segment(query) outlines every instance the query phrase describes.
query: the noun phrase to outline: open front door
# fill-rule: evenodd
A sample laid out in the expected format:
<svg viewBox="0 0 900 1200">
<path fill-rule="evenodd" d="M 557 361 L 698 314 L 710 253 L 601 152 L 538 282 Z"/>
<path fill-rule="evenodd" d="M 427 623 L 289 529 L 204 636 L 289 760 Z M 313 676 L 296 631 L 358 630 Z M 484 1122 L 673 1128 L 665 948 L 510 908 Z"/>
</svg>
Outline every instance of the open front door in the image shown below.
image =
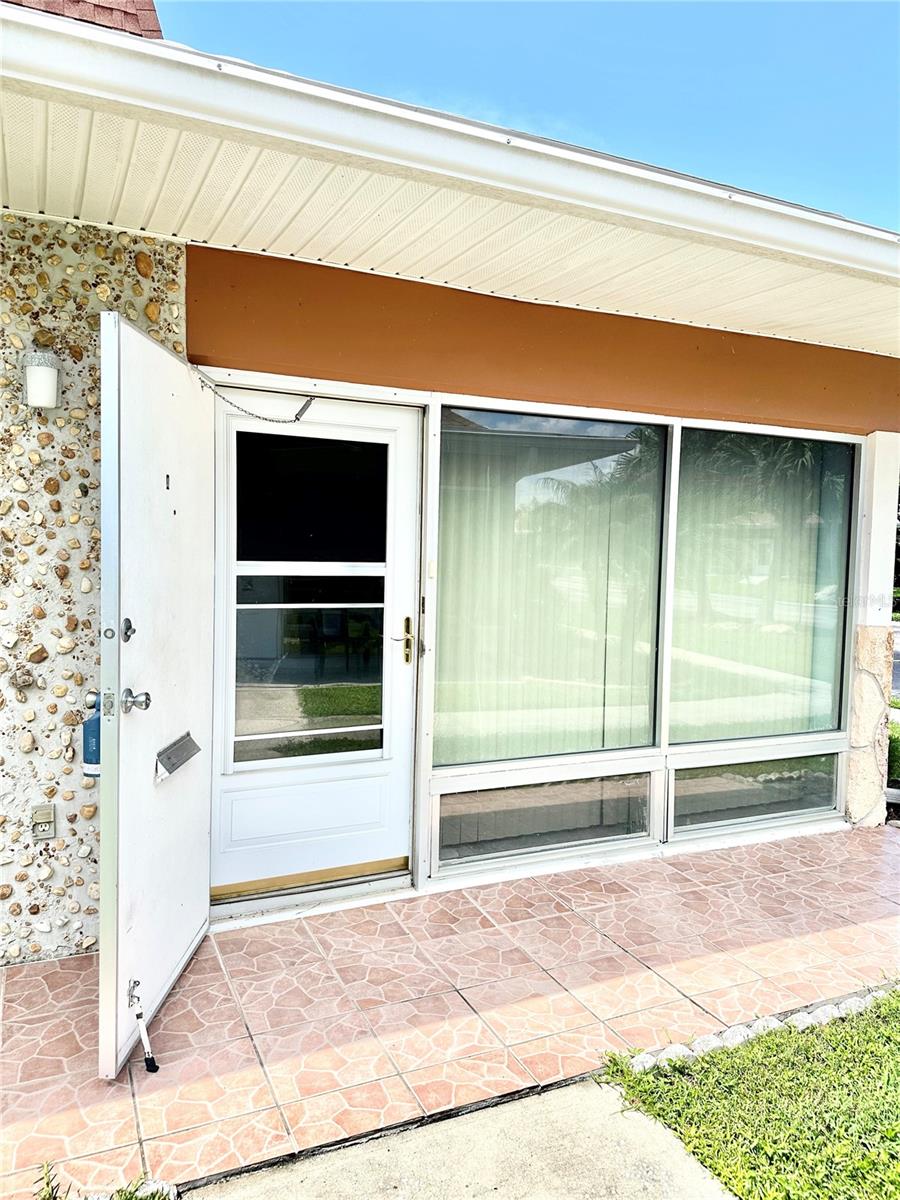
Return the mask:
<svg viewBox="0 0 900 1200">
<path fill-rule="evenodd" d="M 139 1037 L 138 1012 L 150 1021 L 200 941 L 208 925 L 209 895 L 214 563 L 214 430 L 212 397 L 201 389 L 193 369 L 112 313 L 101 317 L 102 472 L 101 717 L 101 893 L 99 1073 L 106 1078 L 116 1077 Z"/>
</svg>

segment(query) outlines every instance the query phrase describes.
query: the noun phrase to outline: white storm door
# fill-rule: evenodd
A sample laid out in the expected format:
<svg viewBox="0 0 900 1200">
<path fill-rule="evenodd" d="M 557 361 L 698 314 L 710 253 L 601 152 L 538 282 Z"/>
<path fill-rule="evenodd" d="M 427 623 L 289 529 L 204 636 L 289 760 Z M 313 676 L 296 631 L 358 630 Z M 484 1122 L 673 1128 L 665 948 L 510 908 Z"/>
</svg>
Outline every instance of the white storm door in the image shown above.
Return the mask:
<svg viewBox="0 0 900 1200">
<path fill-rule="evenodd" d="M 222 432 L 228 456 L 220 510 L 228 513 L 220 544 L 225 570 L 219 597 L 222 636 L 220 769 L 214 802 L 212 897 L 218 900 L 406 870 L 410 857 L 419 607 L 418 570 L 420 414 L 416 409 L 316 397 L 300 422 L 281 426 L 223 411 Z M 297 407 L 296 397 L 229 389 L 234 402 L 258 415 L 285 415 Z"/>
<path fill-rule="evenodd" d="M 112 313 L 101 316 L 102 473 L 101 708 L 101 886 L 99 1074 L 107 1079 L 118 1075 L 138 1037 L 137 1011 L 149 1021 L 190 958 L 208 925 L 209 847 L 211 774 L 214 571 L 214 405 L 192 368 Z"/>
</svg>

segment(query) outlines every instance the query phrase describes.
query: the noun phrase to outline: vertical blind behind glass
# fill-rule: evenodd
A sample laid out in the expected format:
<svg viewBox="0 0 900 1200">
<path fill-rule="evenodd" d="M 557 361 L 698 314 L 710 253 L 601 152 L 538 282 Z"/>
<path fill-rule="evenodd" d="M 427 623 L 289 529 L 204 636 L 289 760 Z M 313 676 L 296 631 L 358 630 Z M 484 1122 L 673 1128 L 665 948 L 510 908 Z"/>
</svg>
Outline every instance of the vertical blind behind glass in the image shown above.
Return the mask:
<svg viewBox="0 0 900 1200">
<path fill-rule="evenodd" d="M 849 534 L 854 452 L 849 444 L 725 431 L 683 430 L 679 495 L 672 656 L 671 741 L 682 742 L 832 730 L 839 725 L 842 658 L 847 596 Z"/>
<path fill-rule="evenodd" d="M 442 426 L 435 764 L 455 764 L 644 745 L 652 743 L 665 432 L 657 427 L 454 409 L 445 411 Z"/>
</svg>

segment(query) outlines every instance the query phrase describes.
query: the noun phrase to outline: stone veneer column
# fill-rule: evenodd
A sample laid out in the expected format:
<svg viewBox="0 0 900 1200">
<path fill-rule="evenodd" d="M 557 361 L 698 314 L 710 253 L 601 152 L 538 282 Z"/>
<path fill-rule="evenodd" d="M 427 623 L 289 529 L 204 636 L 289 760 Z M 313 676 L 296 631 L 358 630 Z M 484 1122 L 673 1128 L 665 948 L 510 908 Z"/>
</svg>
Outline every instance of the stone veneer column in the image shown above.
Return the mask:
<svg viewBox="0 0 900 1200">
<path fill-rule="evenodd" d="M 866 439 L 866 469 L 862 493 L 863 515 L 860 548 L 860 595 L 856 598 L 859 623 L 855 633 L 852 659 L 849 768 L 847 780 L 846 815 L 855 825 L 877 825 L 885 821 L 888 742 L 888 721 L 893 651 L 891 620 L 893 574 L 900 470 L 900 433 L 875 432 Z"/>
<path fill-rule="evenodd" d="M 83 776 L 79 766 L 86 691 L 98 686 L 100 395 L 99 330 L 101 310 L 116 310 L 176 353 L 184 353 L 184 249 L 178 245 L 110 229 L 25 218 L 6 212 L 0 223 L 0 504 L 0 964 L 89 950 L 96 944 L 99 891 L 97 856 L 100 818 L 93 779 Z M 24 405 L 20 357 L 25 349 L 51 347 L 63 361 L 61 408 L 44 412 Z M 54 803 L 57 836 L 51 841 L 33 841 L 29 814 L 34 804 Z"/>
</svg>

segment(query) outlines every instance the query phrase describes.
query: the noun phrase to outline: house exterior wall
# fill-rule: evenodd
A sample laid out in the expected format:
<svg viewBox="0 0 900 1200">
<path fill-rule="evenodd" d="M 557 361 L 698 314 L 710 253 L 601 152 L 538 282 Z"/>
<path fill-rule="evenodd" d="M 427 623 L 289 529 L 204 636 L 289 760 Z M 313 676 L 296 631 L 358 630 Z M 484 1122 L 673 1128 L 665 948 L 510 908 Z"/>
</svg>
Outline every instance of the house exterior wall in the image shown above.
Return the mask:
<svg viewBox="0 0 900 1200">
<path fill-rule="evenodd" d="M 401 386 L 693 416 L 855 432 L 900 428 L 896 360 L 645 321 L 559 310 L 255 256 L 190 248 L 118 231 L 29 219 L 6 213 L 0 221 L 3 278 L 0 287 L 0 435 L 4 448 L 0 527 L 0 963 L 90 950 L 96 946 L 99 898 L 97 788 L 80 770 L 84 694 L 99 683 L 99 313 L 116 309 L 162 344 L 199 363 Z M 854 641 L 848 816 L 867 825 L 883 819 L 890 628 L 863 622 Z M 29 409 L 23 403 L 20 355 L 33 346 L 52 346 L 64 360 L 63 405 L 52 413 Z M 31 806 L 50 801 L 55 805 L 56 837 L 48 842 L 32 839 Z"/>
<path fill-rule="evenodd" d="M 541 306 L 282 259 L 190 246 L 187 251 L 188 356 L 197 364 L 422 390 L 637 411 L 702 420 L 735 421 L 867 435 L 878 429 L 893 437 L 900 429 L 900 370 L 895 359 L 856 352 L 637 319 Z M 850 704 L 846 812 L 855 823 L 876 824 L 884 820 L 891 662 L 890 600 L 883 614 L 857 599 L 860 618 L 848 657 Z M 896 510 L 896 465 L 888 464 L 877 502 L 890 523 Z M 863 589 L 885 591 L 876 562 L 864 572 Z M 880 528 L 874 555 L 884 557 L 885 530 Z"/>
<path fill-rule="evenodd" d="M 96 944 L 99 895 L 97 855 L 100 817 L 94 780 L 81 774 L 81 725 L 85 712 L 85 694 L 99 684 L 99 499 L 100 439 L 99 312 L 116 309 L 161 343 L 181 354 L 184 350 L 184 252 L 180 246 L 113 230 L 28 219 L 5 212 L 0 220 L 2 279 L 0 286 L 0 440 L 3 446 L 0 516 L 0 963 L 89 950 Z M 52 347 L 63 360 L 63 403 L 56 411 L 33 410 L 24 404 L 20 354 L 31 347 Z M 54 803 L 56 838 L 35 842 L 29 817 L 34 804 Z"/>
</svg>

